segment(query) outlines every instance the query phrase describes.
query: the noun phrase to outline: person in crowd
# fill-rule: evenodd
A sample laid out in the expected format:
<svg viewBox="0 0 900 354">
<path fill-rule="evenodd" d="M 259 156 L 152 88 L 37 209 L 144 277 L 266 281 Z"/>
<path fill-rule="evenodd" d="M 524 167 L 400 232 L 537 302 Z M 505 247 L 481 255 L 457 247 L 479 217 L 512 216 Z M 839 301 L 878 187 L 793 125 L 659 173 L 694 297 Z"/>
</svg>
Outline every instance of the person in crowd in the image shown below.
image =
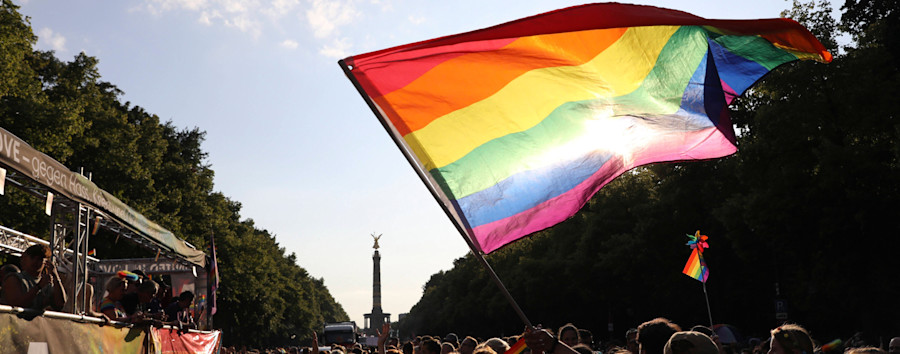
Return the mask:
<svg viewBox="0 0 900 354">
<path fill-rule="evenodd" d="M 673 334 L 682 330 L 679 326 L 664 318 L 658 318 L 642 323 L 638 328 L 638 334 L 636 339 L 638 343 L 640 354 L 661 354 L 666 343 Z"/>
<path fill-rule="evenodd" d="M 568 323 L 558 329 L 558 339 L 569 347 L 573 347 L 580 342 L 580 338 L 578 329 L 572 323 Z"/>
<path fill-rule="evenodd" d="M 887 354 L 887 352 L 880 348 L 869 346 L 864 347 L 852 348 L 845 351 L 844 354 Z"/>
<path fill-rule="evenodd" d="M 452 344 L 454 348 L 458 348 L 459 347 L 459 343 L 458 336 L 454 333 L 449 333 L 443 338 L 442 342 L 444 342 Z"/>
<path fill-rule="evenodd" d="M 21 272 L 9 273 L 3 280 L 0 295 L 0 303 L 15 306 L 31 308 L 42 310 L 49 307 L 55 310 L 61 310 L 66 303 L 66 292 L 55 266 L 50 260 L 51 251 L 48 246 L 40 244 L 29 246 L 22 254 L 20 258 Z"/>
<path fill-rule="evenodd" d="M 579 354 L 574 349 L 562 342 L 549 331 L 538 326 L 537 328 L 527 327 L 522 336 L 522 340 L 526 341 L 526 346 L 532 350 L 532 353 L 559 354 Z"/>
<path fill-rule="evenodd" d="M 481 345 L 487 346 L 493 349 L 497 353 L 505 353 L 510 347 L 507 342 L 499 338 L 494 337 L 487 340 Z"/>
<path fill-rule="evenodd" d="M 474 338 L 470 336 L 466 336 L 460 344 L 459 349 L 460 354 L 472 354 L 479 343 Z"/>
<path fill-rule="evenodd" d="M 192 316 L 189 311 L 190 307 L 193 302 L 194 296 L 193 292 L 189 291 L 184 291 L 178 296 L 177 301 L 172 302 L 165 310 L 167 321 L 174 322 L 180 325 L 193 325 L 194 321 Z"/>
<path fill-rule="evenodd" d="M 426 337 L 421 340 L 420 346 L 420 354 L 441 354 L 441 344 L 435 339 L 430 337 Z"/>
<path fill-rule="evenodd" d="M 129 319 L 122 306 L 119 301 L 124 296 L 128 281 L 117 277 L 112 277 L 107 283 L 106 287 L 107 293 L 100 303 L 99 308 L 100 312 L 104 314 L 107 318 L 118 321 L 127 321 Z"/>
<path fill-rule="evenodd" d="M 709 327 L 702 325 L 696 325 L 690 329 L 693 331 L 699 332 L 704 334 L 711 338 L 716 345 L 718 349 L 720 354 L 725 354 L 725 349 L 720 340 L 718 335 Z"/>
<path fill-rule="evenodd" d="M 491 347 L 485 346 L 478 346 L 473 353 L 474 354 L 497 354 Z M 498 354 L 503 354 L 504 353 L 500 353 Z"/>
<path fill-rule="evenodd" d="M 639 354 L 639 346 L 637 340 L 638 330 L 635 328 L 630 328 L 626 333 L 626 349 L 633 354 Z"/>
<path fill-rule="evenodd" d="M 900 337 L 895 337 L 890 340 L 889 345 L 888 352 L 891 354 L 900 354 Z"/>
<path fill-rule="evenodd" d="M 456 351 L 456 349 L 451 342 L 443 342 L 441 345 L 441 354 L 449 354 Z"/>
<path fill-rule="evenodd" d="M 16 265 L 12 264 L 6 264 L 1 267 L 0 268 L 0 294 L 2 294 L 2 284 L 6 277 L 9 275 L 20 272 L 20 270 Z"/>
<path fill-rule="evenodd" d="M 814 354 L 813 342 L 807 330 L 796 324 L 785 324 L 770 331 L 771 335 L 770 348 L 767 354 Z"/>
<path fill-rule="evenodd" d="M 9 263 L 11 264 L 6 264 L 1 267 L 0 268 L 0 284 L 5 279 L 7 275 L 17 273 L 21 272 L 20 271 L 19 267 L 14 264 Z"/>
<path fill-rule="evenodd" d="M 145 320 L 165 321 L 165 314 L 156 296 L 160 286 L 154 281 L 148 279 L 143 281 L 138 287 L 137 291 L 134 295 L 138 301 L 132 313 L 128 313 L 128 315 L 135 316 L 142 321 Z"/>
<path fill-rule="evenodd" d="M 137 292 L 143 282 L 147 280 L 145 274 L 140 270 L 132 270 L 131 273 L 138 275 L 138 279 L 135 281 L 130 281 L 126 287 L 125 294 L 120 302 L 126 313 L 131 314 L 135 313 L 139 302 Z"/>
<path fill-rule="evenodd" d="M 593 354 L 593 350 L 588 346 L 582 343 L 578 343 L 578 344 L 571 348 L 580 354 Z"/>
<path fill-rule="evenodd" d="M 663 350 L 663 354 L 719 354 L 719 349 L 709 336 L 704 333 L 696 331 L 684 331 L 674 333 L 665 344 Z"/>
<path fill-rule="evenodd" d="M 583 344 L 587 346 L 593 350 L 595 349 L 595 346 L 593 337 L 592 332 L 586 329 L 578 329 L 579 341 L 580 344 Z"/>
<path fill-rule="evenodd" d="M 75 296 L 67 296 L 67 300 L 63 308 L 63 312 L 75 313 L 75 302 L 79 300 L 79 308 L 82 307 L 81 301 L 86 300 L 86 308 L 82 309 L 82 312 L 87 315 L 100 318 L 107 322 L 111 319 L 101 312 L 100 313 L 93 299 L 94 293 L 94 287 L 90 282 L 86 282 L 84 288 L 80 289 Z M 75 294 L 75 283 L 67 280 L 68 273 L 63 273 L 62 275 L 67 295 L 68 294 Z"/>
<path fill-rule="evenodd" d="M 402 344 L 401 348 L 401 352 L 404 354 L 414 354 L 414 344 L 411 342 L 407 342 Z"/>
</svg>

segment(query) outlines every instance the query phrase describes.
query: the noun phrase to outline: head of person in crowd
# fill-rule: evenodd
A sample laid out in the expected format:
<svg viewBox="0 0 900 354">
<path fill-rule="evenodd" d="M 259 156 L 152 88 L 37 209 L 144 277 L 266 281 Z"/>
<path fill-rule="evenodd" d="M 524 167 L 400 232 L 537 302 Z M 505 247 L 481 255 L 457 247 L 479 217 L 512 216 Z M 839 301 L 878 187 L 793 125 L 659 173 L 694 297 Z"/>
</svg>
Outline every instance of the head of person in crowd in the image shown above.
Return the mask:
<svg viewBox="0 0 900 354">
<path fill-rule="evenodd" d="M 696 331 L 684 331 L 673 334 L 666 343 L 663 350 L 663 354 L 719 354 L 719 349 L 709 336 L 704 333 Z"/>
<path fill-rule="evenodd" d="M 406 342 L 401 346 L 401 350 L 403 354 L 414 354 L 413 347 L 414 349 L 414 344 L 411 342 Z"/>
<path fill-rule="evenodd" d="M 107 293 L 106 297 L 113 301 L 117 301 L 122 299 L 125 294 L 125 290 L 129 281 L 116 277 L 111 277 L 107 283 L 106 288 Z"/>
<path fill-rule="evenodd" d="M 583 344 L 587 346 L 593 350 L 594 346 L 594 341 L 592 333 L 589 330 L 585 329 L 578 329 L 579 341 L 580 344 Z"/>
<path fill-rule="evenodd" d="M 42 274 L 47 260 L 49 260 L 51 256 L 51 251 L 48 246 L 41 244 L 36 244 L 27 248 L 20 258 L 20 263 L 21 271 L 29 273 L 32 276 L 36 278 Z"/>
<path fill-rule="evenodd" d="M 482 345 L 487 346 L 494 350 L 497 353 L 505 353 L 510 347 L 507 342 L 499 338 L 494 337 L 487 340 Z"/>
<path fill-rule="evenodd" d="M 580 342 L 579 333 L 578 329 L 571 323 L 567 323 L 567 324 L 559 328 L 557 336 L 560 341 L 570 347 L 574 347 L 576 345 Z"/>
<path fill-rule="evenodd" d="M 453 345 L 454 349 L 459 347 L 459 343 L 458 336 L 454 333 L 449 333 L 444 337 L 442 342 L 449 343 Z"/>
<path fill-rule="evenodd" d="M 456 349 L 451 342 L 443 342 L 441 345 L 441 354 L 449 354 L 455 351 Z"/>
<path fill-rule="evenodd" d="M 126 289 L 126 294 L 136 293 L 140 285 L 143 281 L 147 280 L 145 273 L 140 270 L 136 269 L 130 271 L 138 276 L 137 280 L 129 282 L 128 286 Z"/>
<path fill-rule="evenodd" d="M 709 327 L 702 325 L 695 325 L 689 330 L 692 331 L 699 332 L 704 334 L 711 338 L 715 335 L 715 332 Z"/>
<path fill-rule="evenodd" d="M 814 354 L 813 342 L 807 330 L 799 325 L 795 324 L 786 324 L 771 330 L 771 337 L 770 348 L 767 354 Z"/>
<path fill-rule="evenodd" d="M 398 337 L 390 337 L 388 340 L 387 344 L 388 346 L 392 346 L 396 349 L 399 349 L 400 345 L 400 341 Z"/>
<path fill-rule="evenodd" d="M 844 354 L 887 354 L 887 352 L 880 348 L 869 346 L 864 347 L 852 348 L 845 351 Z"/>
<path fill-rule="evenodd" d="M 435 339 L 429 336 L 423 338 L 420 343 L 420 350 L 421 354 L 441 354 L 441 344 Z"/>
<path fill-rule="evenodd" d="M 492 349 L 492 348 L 485 345 L 480 345 L 474 350 L 473 354 L 498 354 L 498 353 Z M 503 354 L 504 353 L 499 353 L 499 354 Z"/>
<path fill-rule="evenodd" d="M 725 353 L 725 349 L 719 339 L 719 336 L 709 327 L 702 325 L 696 325 L 690 329 L 694 331 L 702 333 L 708 336 L 716 345 L 720 353 Z"/>
<path fill-rule="evenodd" d="M 891 354 L 900 354 L 900 337 L 895 337 L 890 340 L 889 345 L 888 352 Z"/>
<path fill-rule="evenodd" d="M 631 354 L 631 351 L 625 348 L 616 346 L 612 346 L 614 347 L 610 347 L 605 351 L 602 353 L 609 354 Z"/>
<path fill-rule="evenodd" d="M 2 280 L 6 278 L 7 275 L 16 274 L 14 273 L 19 273 L 20 271 L 19 267 L 13 264 L 6 264 L 1 267 L 0 268 L 0 283 L 2 283 Z"/>
<path fill-rule="evenodd" d="M 639 346 L 637 340 L 638 330 L 635 328 L 630 328 L 626 333 L 626 349 L 633 354 L 639 354 Z"/>
<path fill-rule="evenodd" d="M 159 285 L 154 281 L 150 280 L 146 280 L 137 287 L 137 293 L 140 304 L 147 304 L 151 302 L 159 290 Z"/>
<path fill-rule="evenodd" d="M 458 351 L 462 354 L 472 354 L 479 343 L 471 336 L 466 336 L 462 341 L 459 346 Z"/>
<path fill-rule="evenodd" d="M 643 323 L 637 328 L 638 332 L 636 340 L 638 342 L 640 354 L 662 354 L 665 344 L 674 333 L 681 331 L 681 327 L 664 318 L 656 318 Z"/>
<path fill-rule="evenodd" d="M 582 343 L 580 343 L 571 348 L 580 354 L 593 354 L 593 350 L 588 346 Z"/>
<path fill-rule="evenodd" d="M 519 335 L 515 335 L 507 338 L 506 340 L 509 345 L 512 346 L 516 343 L 521 339 Z"/>
<path fill-rule="evenodd" d="M 190 307 L 193 301 L 194 297 L 194 296 L 193 292 L 189 291 L 184 291 L 179 295 L 177 303 L 179 307 L 183 309 Z"/>
</svg>

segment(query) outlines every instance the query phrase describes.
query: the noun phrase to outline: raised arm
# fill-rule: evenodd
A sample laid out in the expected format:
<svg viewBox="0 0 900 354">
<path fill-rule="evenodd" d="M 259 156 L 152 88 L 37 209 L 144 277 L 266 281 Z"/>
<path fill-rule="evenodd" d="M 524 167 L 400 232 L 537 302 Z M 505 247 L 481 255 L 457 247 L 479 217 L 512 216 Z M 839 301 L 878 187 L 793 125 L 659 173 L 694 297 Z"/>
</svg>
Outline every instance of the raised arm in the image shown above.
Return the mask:
<svg viewBox="0 0 900 354">
<path fill-rule="evenodd" d="M 381 331 L 378 332 L 377 350 L 378 354 L 386 354 L 385 344 L 390 335 L 390 323 L 385 322 L 383 325 Z"/>
</svg>

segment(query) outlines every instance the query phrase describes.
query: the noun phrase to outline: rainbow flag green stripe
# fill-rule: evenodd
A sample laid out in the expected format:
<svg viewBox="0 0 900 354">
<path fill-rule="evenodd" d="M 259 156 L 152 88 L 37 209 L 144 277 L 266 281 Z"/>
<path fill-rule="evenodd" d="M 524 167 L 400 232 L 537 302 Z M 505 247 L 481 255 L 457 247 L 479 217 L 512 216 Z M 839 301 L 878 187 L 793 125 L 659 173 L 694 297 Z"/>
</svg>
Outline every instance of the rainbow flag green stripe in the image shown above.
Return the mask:
<svg viewBox="0 0 900 354">
<path fill-rule="evenodd" d="M 625 171 L 647 163 L 717 158 L 737 151 L 726 105 L 776 66 L 802 58 L 830 62 L 831 56 L 805 28 L 788 19 L 750 20 L 709 20 L 678 11 L 646 6 L 615 4 L 592 4 L 560 10 L 477 31 L 425 41 L 355 56 L 345 59 L 364 92 L 384 116 L 392 131 L 414 155 L 416 162 L 436 180 L 446 203 L 454 208 L 470 236 L 484 252 L 490 252 L 525 235 L 553 225 L 573 215 L 600 188 Z"/>
</svg>

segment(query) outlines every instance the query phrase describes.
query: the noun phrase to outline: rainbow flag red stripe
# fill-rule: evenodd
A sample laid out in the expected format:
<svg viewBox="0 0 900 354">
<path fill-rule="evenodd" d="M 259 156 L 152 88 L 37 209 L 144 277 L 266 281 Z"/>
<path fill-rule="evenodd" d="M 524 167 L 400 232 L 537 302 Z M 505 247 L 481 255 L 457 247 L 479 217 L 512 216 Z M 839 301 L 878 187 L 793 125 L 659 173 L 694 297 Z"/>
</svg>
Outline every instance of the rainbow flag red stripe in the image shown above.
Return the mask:
<svg viewBox="0 0 900 354">
<path fill-rule="evenodd" d="M 491 252 L 521 237 L 553 225 L 575 214 L 597 190 L 625 171 L 647 163 L 717 158 L 736 152 L 735 139 L 726 105 L 775 67 L 801 58 L 829 62 L 832 57 L 806 29 L 790 19 L 740 20 L 710 20 L 679 11 L 648 6 L 606 3 L 571 7 L 480 30 L 414 43 L 346 58 L 343 62 L 404 149 L 410 152 L 419 168 L 426 172 L 445 203 L 483 252 Z"/>
<path fill-rule="evenodd" d="M 695 279 L 705 283 L 707 281 L 709 274 L 709 270 L 703 258 L 702 254 L 698 249 L 694 249 L 685 266 L 683 270 L 683 273 Z"/>
</svg>

